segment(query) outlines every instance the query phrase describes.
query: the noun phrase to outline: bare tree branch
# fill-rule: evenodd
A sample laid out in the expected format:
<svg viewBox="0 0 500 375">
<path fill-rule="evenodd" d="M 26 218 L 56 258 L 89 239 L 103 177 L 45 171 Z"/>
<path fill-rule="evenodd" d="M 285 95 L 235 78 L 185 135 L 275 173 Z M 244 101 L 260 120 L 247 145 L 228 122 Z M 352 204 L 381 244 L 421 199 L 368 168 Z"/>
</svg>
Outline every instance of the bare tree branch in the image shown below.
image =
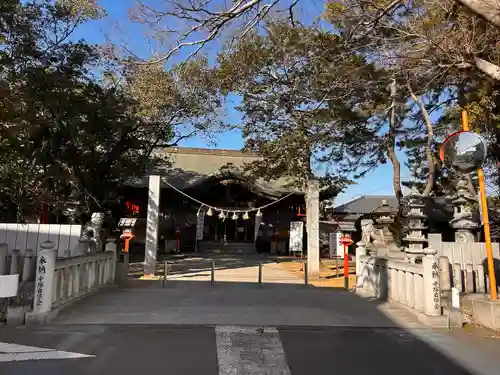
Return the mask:
<svg viewBox="0 0 500 375">
<path fill-rule="evenodd" d="M 287 12 L 288 21 L 295 26 L 294 10 L 300 0 L 243 0 L 233 1 L 228 9 L 224 4 L 226 2 L 218 2 L 211 0 L 200 1 L 186 0 L 166 0 L 163 8 L 159 9 L 140 3 L 131 16 L 134 21 L 148 25 L 155 30 L 155 38 L 162 39 L 167 36 L 172 39 L 175 45 L 154 59 L 147 61 L 135 57 L 135 64 L 157 64 L 166 62 L 176 54 L 184 50 L 191 51 L 183 61 L 187 61 L 198 54 L 206 45 L 220 37 L 225 29 L 236 26 L 240 31 L 236 33 L 235 39 L 242 38 L 260 22 L 268 18 L 270 11 L 274 9 L 276 13 Z M 178 30 L 173 29 L 179 20 L 183 21 L 184 27 Z"/>
<path fill-rule="evenodd" d="M 423 193 L 424 196 L 429 196 L 433 189 L 435 184 L 436 178 L 436 167 L 433 156 L 431 148 L 434 134 L 432 125 L 429 114 L 424 104 L 421 99 L 417 97 L 412 88 L 409 80 L 407 86 L 411 97 L 415 104 L 417 104 L 422 114 L 427 130 L 427 136 L 426 153 L 428 166 L 427 183 Z"/>
</svg>

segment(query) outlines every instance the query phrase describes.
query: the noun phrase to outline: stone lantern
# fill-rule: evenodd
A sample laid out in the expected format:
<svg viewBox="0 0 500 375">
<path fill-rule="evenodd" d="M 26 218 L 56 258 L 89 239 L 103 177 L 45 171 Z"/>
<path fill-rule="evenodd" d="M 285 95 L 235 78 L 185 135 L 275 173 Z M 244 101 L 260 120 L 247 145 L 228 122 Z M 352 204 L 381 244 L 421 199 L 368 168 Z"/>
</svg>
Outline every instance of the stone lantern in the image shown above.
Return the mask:
<svg viewBox="0 0 500 375">
<path fill-rule="evenodd" d="M 374 225 L 377 235 L 373 236 L 379 238 L 374 238 L 374 245 L 385 252 L 388 255 L 401 253 L 401 251 L 395 242 L 393 234 L 390 230 L 390 226 L 394 223 L 397 210 L 389 205 L 386 200 L 382 200 L 382 205 L 375 209 L 372 213 L 375 222 Z"/>
<path fill-rule="evenodd" d="M 410 263 L 415 263 L 417 259 L 421 259 L 424 255 L 424 246 L 427 242 L 427 240 L 423 233 L 423 231 L 428 228 L 424 225 L 424 221 L 426 218 L 424 211 L 425 205 L 423 200 L 424 198 L 415 186 L 413 186 L 409 195 L 408 194 L 409 201 L 408 203 L 409 211 L 406 216 L 408 220 L 408 225 L 409 233 L 404 239 L 404 241 L 408 242 L 408 247 L 404 249 Z"/>
<path fill-rule="evenodd" d="M 461 178 L 457 184 L 457 194 L 452 202 L 454 211 L 453 217 L 450 221 L 450 225 L 455 229 L 455 241 L 463 243 L 466 242 L 475 242 L 474 232 L 479 228 L 479 223 L 474 218 L 470 205 L 477 202 L 476 197 L 470 194 L 467 188 L 467 180 Z"/>
</svg>

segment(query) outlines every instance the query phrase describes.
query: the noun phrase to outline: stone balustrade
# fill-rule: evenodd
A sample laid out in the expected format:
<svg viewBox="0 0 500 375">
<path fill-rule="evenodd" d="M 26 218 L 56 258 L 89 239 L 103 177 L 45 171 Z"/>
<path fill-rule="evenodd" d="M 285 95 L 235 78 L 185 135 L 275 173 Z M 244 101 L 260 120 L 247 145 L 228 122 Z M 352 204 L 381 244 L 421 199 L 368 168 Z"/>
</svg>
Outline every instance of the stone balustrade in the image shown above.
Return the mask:
<svg viewBox="0 0 500 375">
<path fill-rule="evenodd" d="M 26 324 L 44 322 L 53 318 L 60 309 L 106 285 L 113 284 L 115 280 L 116 258 L 116 244 L 113 240 L 109 240 L 106 245 L 106 251 L 102 252 L 92 253 L 70 258 L 57 259 L 57 252 L 53 244 L 49 241 L 42 243 L 37 256 L 33 306 L 33 311 L 26 313 Z"/>
<path fill-rule="evenodd" d="M 362 295 L 400 303 L 418 313 L 419 317 L 429 323 L 429 318 L 442 318 L 441 297 L 439 286 L 439 266 L 435 251 L 428 248 L 424 250 L 426 254 L 422 259 L 422 264 L 414 264 L 402 260 L 366 255 L 366 251 L 363 246 L 358 246 L 356 257 L 357 264 L 356 275 L 357 273 L 356 291 Z M 439 319 L 438 325 L 445 322 Z"/>
</svg>

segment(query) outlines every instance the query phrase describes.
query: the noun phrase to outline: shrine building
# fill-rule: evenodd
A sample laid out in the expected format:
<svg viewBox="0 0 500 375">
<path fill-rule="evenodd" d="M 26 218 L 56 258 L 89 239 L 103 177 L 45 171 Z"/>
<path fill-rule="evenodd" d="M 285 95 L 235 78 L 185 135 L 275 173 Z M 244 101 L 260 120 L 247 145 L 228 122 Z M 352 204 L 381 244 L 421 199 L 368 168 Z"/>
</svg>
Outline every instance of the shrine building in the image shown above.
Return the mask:
<svg viewBox="0 0 500 375">
<path fill-rule="evenodd" d="M 290 221 L 305 221 L 305 210 L 304 193 L 290 184 L 291 180 L 287 178 L 281 178 L 269 181 L 251 178 L 242 172 L 243 166 L 259 159 L 258 154 L 231 150 L 174 147 L 161 151 L 161 156 L 165 156 L 169 159 L 168 167 L 160 166 L 153 168 L 149 175 L 159 176 L 158 239 L 158 251 L 201 252 L 232 252 L 241 253 L 266 252 L 288 254 Z M 134 241 L 136 251 L 143 251 L 146 240 L 146 223 L 150 185 L 150 176 L 130 182 L 123 193 L 126 199 L 125 216 L 129 217 L 133 216 L 138 217 L 134 230 L 136 237 Z M 197 223 L 199 210 L 205 213 L 202 228 Z M 320 199 L 329 199 L 327 192 L 320 192 Z M 255 208 L 271 204 L 257 213 Z M 213 210 L 195 201 L 217 208 Z M 234 210 L 241 211 L 235 215 Z"/>
</svg>

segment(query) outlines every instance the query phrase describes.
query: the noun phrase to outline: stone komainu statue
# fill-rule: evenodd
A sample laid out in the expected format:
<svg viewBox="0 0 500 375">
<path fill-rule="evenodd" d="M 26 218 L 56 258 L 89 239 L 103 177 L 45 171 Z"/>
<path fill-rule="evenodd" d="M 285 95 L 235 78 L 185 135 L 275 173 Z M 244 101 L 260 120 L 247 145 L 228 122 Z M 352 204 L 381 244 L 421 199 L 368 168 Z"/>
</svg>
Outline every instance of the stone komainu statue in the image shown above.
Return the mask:
<svg viewBox="0 0 500 375">
<path fill-rule="evenodd" d="M 377 249 L 386 246 L 383 235 L 380 230 L 375 228 L 373 224 L 373 219 L 361 219 L 362 239 L 365 244 L 367 248 Z"/>
<path fill-rule="evenodd" d="M 102 249 L 101 229 L 104 221 L 105 214 L 98 212 L 92 214 L 90 221 L 83 227 L 80 242 L 88 244 L 87 252 L 94 252 L 101 251 Z"/>
</svg>

